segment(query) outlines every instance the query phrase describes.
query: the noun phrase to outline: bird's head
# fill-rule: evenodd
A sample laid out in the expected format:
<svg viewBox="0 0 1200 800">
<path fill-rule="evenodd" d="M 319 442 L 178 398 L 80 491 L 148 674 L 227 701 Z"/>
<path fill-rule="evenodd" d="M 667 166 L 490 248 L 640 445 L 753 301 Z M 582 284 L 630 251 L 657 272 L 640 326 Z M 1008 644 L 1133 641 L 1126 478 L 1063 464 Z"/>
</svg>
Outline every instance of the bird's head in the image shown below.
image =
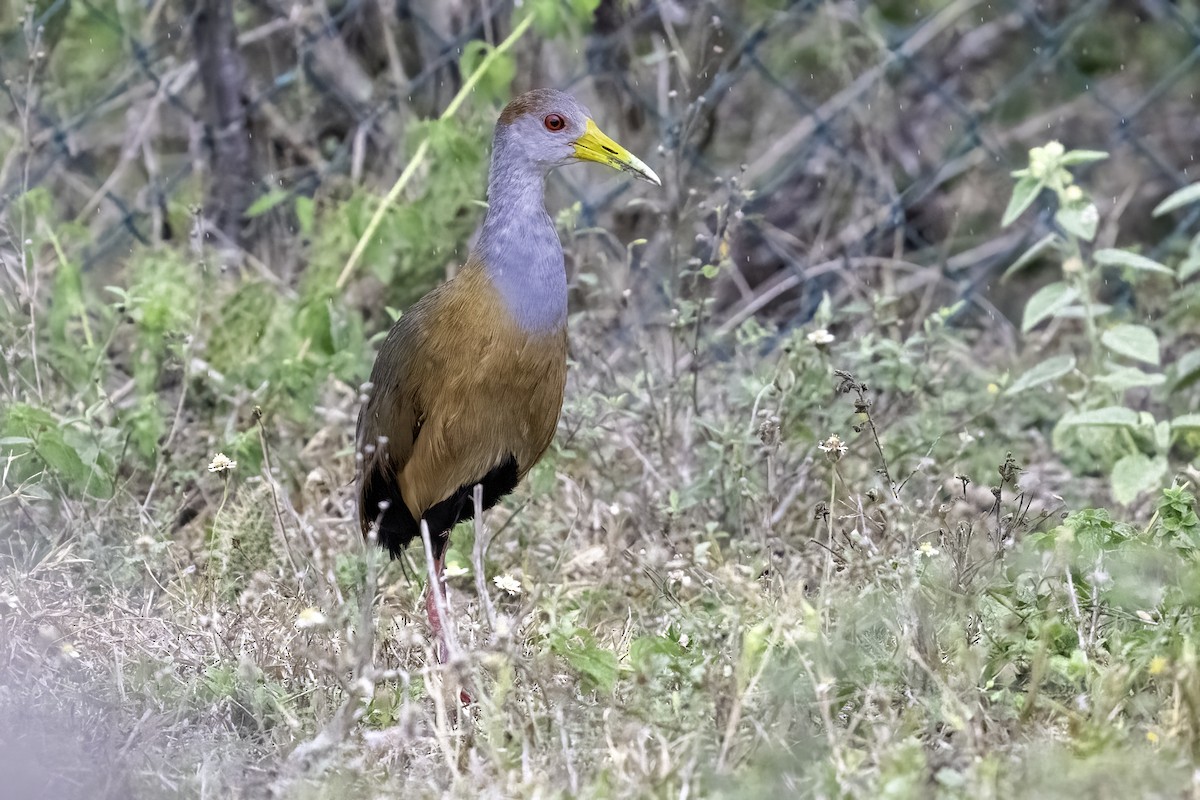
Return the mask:
<svg viewBox="0 0 1200 800">
<path fill-rule="evenodd" d="M 500 115 L 497 134 L 505 139 L 507 147 L 518 151 L 531 163 L 548 170 L 561 165 L 582 161 L 594 161 L 631 174 L 641 179 L 661 186 L 661 181 L 655 172 L 639 159 L 600 130 L 585 107 L 568 94 L 552 89 L 537 89 L 518 96 L 509 103 Z"/>
</svg>

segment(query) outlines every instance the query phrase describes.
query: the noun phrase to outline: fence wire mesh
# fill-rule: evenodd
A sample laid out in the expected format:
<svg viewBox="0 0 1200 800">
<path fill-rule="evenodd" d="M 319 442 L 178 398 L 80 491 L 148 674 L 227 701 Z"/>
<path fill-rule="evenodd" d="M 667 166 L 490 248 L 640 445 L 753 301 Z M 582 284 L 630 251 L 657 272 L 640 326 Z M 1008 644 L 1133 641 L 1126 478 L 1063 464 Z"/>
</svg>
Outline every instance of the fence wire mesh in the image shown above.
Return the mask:
<svg viewBox="0 0 1200 800">
<path fill-rule="evenodd" d="M 1011 231 L 998 227 L 1014 169 L 1023 166 L 1027 148 L 1057 137 L 1069 147 L 1108 150 L 1113 158 L 1084 172 L 1109 212 L 1125 214 L 1122 232 L 1150 224 L 1148 210 L 1168 192 L 1195 180 L 1200 8 L 1194 0 L 972 0 L 717 2 L 599 0 L 582 26 L 537 32 L 516 48 L 514 91 L 548 83 L 576 92 L 618 139 L 662 165 L 667 191 L 650 199 L 661 229 L 683 242 L 713 223 L 693 211 L 729 191 L 731 177 L 746 196 L 720 305 L 733 320 L 766 308 L 803 317 L 821 291 L 881 257 L 930 268 L 961 293 L 975 292 L 1054 222 L 1048 210 Z M 219 171 L 223 117 L 207 91 L 201 27 L 224 2 L 40 0 L 0 14 L 4 124 L 0 170 L 0 215 L 38 186 L 46 190 L 58 212 L 86 230 L 86 269 L 104 271 L 134 246 L 189 235 L 178 220 L 203 217 L 200 231 L 221 233 L 205 190 Z M 245 63 L 236 103 L 244 114 L 250 166 L 242 176 L 248 204 L 268 193 L 338 196 L 359 185 L 381 196 L 407 161 L 413 122 L 438 115 L 462 83 L 462 55 L 480 41 L 495 44 L 511 29 L 514 8 L 504 2 L 255 0 L 234 6 L 235 52 Z M 621 241 L 652 230 L 627 181 L 563 172 L 552 180 L 556 199 L 579 202 L 579 226 L 604 225 Z M 278 272 L 267 253 L 295 230 L 285 216 L 243 214 L 234 237 Z M 1145 238 L 1169 247 L 1197 223 L 1198 210 Z M 480 95 L 469 103 L 494 113 L 496 101 Z"/>
</svg>

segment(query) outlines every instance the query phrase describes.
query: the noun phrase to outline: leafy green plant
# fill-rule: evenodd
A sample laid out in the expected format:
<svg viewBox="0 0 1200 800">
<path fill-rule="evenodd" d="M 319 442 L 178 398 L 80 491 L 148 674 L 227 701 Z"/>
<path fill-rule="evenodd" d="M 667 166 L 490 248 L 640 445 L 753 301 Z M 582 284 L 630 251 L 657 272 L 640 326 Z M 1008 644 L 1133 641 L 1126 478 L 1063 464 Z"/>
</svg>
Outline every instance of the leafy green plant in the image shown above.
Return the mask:
<svg viewBox="0 0 1200 800">
<path fill-rule="evenodd" d="M 591 631 L 586 628 L 567 625 L 558 627 L 551 635 L 549 641 L 549 649 L 563 658 L 580 677 L 585 688 L 611 694 L 615 687 L 619 676 L 619 664 L 616 654 L 600 645 Z"/>
<path fill-rule="evenodd" d="M 52 478 L 70 493 L 103 498 L 110 497 L 114 489 L 115 463 L 111 453 L 114 443 L 110 437 L 97 436 L 88 423 L 87 417 L 61 417 L 47 410 L 29 404 L 19 403 L 8 407 L 0 417 L 0 451 L 12 457 L 14 470 L 8 478 L 14 482 L 31 481 L 40 482 L 42 478 Z"/>
<path fill-rule="evenodd" d="M 1047 357 L 1012 381 L 1005 392 L 1011 396 L 1053 384 L 1062 384 L 1073 407 L 1057 420 L 1054 443 L 1062 450 L 1079 449 L 1104 461 L 1115 498 L 1124 505 L 1132 502 L 1143 492 L 1160 486 L 1168 473 L 1170 449 L 1186 434 L 1200 426 L 1200 416 L 1189 414 L 1159 417 L 1126 401 L 1129 392 L 1167 387 L 1162 343 L 1154 327 L 1121 314 L 1098 296 L 1108 271 L 1119 271 L 1134 288 L 1165 278 L 1184 281 L 1199 268 L 1188 258 L 1175 269 L 1127 249 L 1110 248 L 1090 249 L 1101 221 L 1096 203 L 1076 181 L 1070 167 L 1101 161 L 1108 155 L 1097 151 L 1067 150 L 1054 141 L 1030 151 L 1028 167 L 1012 173 L 1018 179 L 1001 224 L 1009 226 L 1046 190 L 1053 194 L 1058 205 L 1053 218 L 1057 227 L 1022 255 L 1005 273 L 1005 279 L 1047 254 L 1056 255 L 1061 264 L 1061 279 L 1042 287 L 1027 300 L 1020 329 L 1028 336 L 1042 324 L 1053 322 L 1056 329 L 1070 331 L 1074 322 L 1082 322 L 1085 346 L 1080 357 L 1068 337 L 1059 335 L 1054 342 L 1060 352 Z M 1198 193 L 1190 186 L 1170 196 L 1155 211 L 1161 215 L 1197 199 Z M 1159 397 L 1168 407 L 1172 392 L 1169 388 Z M 1197 250 L 1199 234 L 1188 252 Z"/>
<path fill-rule="evenodd" d="M 563 35 L 568 32 L 590 24 L 593 15 L 600 4 L 600 0 L 530 0 L 523 13 L 530 15 L 538 32 L 543 36 L 549 38 Z"/>
</svg>

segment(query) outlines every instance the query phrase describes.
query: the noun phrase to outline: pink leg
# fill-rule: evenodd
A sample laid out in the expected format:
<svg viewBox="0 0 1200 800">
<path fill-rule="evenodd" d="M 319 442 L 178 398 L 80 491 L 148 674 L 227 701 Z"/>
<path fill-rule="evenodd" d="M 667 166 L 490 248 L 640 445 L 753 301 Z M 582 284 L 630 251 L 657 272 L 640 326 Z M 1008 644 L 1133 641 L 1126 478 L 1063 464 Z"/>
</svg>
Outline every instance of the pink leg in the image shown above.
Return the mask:
<svg viewBox="0 0 1200 800">
<path fill-rule="evenodd" d="M 447 663 L 449 651 L 447 633 L 438 609 L 438 596 L 443 607 L 449 614 L 449 605 L 446 591 L 444 575 L 444 562 L 442 558 L 434 560 L 434 570 L 436 579 L 433 585 L 427 587 L 426 596 L 426 608 L 434 641 L 435 654 L 439 663 Z M 460 689 L 460 703 L 465 706 L 469 705 L 474 701 L 465 689 Z M 434 592 L 439 593 L 436 597 Z"/>
<path fill-rule="evenodd" d="M 432 634 L 435 641 L 434 646 L 435 655 L 439 663 L 446 663 L 449 650 L 446 635 L 441 617 L 438 610 L 438 602 L 439 598 L 443 608 L 448 609 L 448 604 L 443 573 L 444 563 L 443 558 L 437 558 L 434 563 L 435 579 L 433 583 L 427 587 L 425 601 Z"/>
</svg>

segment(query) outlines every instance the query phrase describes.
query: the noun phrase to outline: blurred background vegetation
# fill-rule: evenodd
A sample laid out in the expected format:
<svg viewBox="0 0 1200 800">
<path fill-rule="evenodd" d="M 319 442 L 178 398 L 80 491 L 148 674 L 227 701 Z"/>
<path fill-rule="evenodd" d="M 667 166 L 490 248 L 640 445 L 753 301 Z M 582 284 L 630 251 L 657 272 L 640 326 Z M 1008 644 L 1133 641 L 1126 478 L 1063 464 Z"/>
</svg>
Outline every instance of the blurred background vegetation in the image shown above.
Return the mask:
<svg viewBox="0 0 1200 800">
<path fill-rule="evenodd" d="M 1193 494 L 1200 448 L 1200 195 L 1197 178 L 1200 5 L 1196 0 L 523 0 L 39 0 L 0 5 L 0 743 L 29 796 L 339 796 L 346 791 L 468 796 L 755 796 L 767 790 L 828 797 L 1194 796 L 1200 744 L 1200 671 L 1194 630 L 1200 537 Z M 482 214 L 491 124 L 512 94 L 546 84 L 576 93 L 603 128 L 663 175 L 661 191 L 589 166 L 558 170 L 548 182 L 571 282 L 572 381 L 556 447 L 484 533 L 459 530 L 450 558 L 469 660 L 448 670 L 430 664 L 420 620 L 421 563 L 385 565 L 359 544 L 352 497 L 354 415 L 378 340 L 402 309 L 461 265 Z M 480 703 L 459 720 L 437 687 L 455 679 L 475 683 Z M 206 470 L 217 451 L 238 462 L 232 473 Z M 519 595 L 472 577 L 516 577 Z"/>
</svg>

